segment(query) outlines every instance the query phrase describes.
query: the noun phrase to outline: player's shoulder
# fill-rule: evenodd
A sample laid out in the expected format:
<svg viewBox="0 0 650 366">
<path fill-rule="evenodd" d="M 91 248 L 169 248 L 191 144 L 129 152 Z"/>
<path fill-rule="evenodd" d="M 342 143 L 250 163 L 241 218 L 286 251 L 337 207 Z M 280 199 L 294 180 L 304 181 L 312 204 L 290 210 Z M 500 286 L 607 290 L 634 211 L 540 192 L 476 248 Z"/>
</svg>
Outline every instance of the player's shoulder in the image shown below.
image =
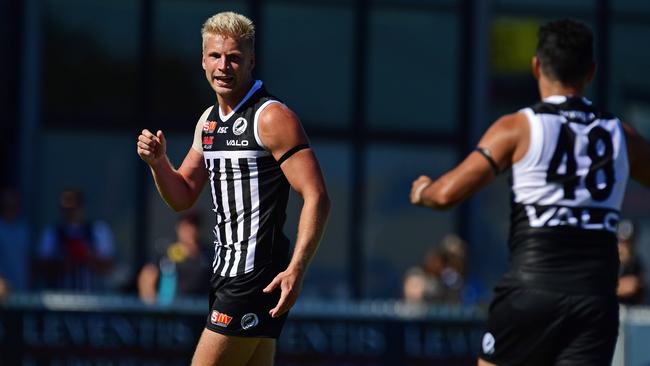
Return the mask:
<svg viewBox="0 0 650 366">
<path fill-rule="evenodd" d="M 202 129 L 203 125 L 207 120 L 212 111 L 214 106 L 210 106 L 206 108 L 199 118 L 195 127 L 195 131 L 196 130 Z"/>
<path fill-rule="evenodd" d="M 281 117 L 289 114 L 295 116 L 295 113 L 285 104 L 278 100 L 274 99 L 268 99 L 268 103 L 261 112 L 261 117 L 267 118 Z"/>
<path fill-rule="evenodd" d="M 525 112 L 523 110 L 512 113 L 503 115 L 496 120 L 491 128 L 502 130 L 513 131 L 511 130 L 516 129 L 527 128 L 528 118 Z"/>
<path fill-rule="evenodd" d="M 528 138 L 530 131 L 527 121 L 527 116 L 521 112 L 516 112 L 501 116 L 493 123 L 485 134 L 482 140 L 484 144 L 489 146 L 491 141 L 494 145 L 493 148 L 497 146 L 508 151 L 514 151 L 516 158 L 522 151 L 526 151 L 529 139 Z M 518 160 L 514 159 L 513 163 Z"/>
<path fill-rule="evenodd" d="M 201 138 L 202 134 L 204 128 L 203 127 L 206 123 L 212 111 L 214 106 L 208 106 L 199 118 L 195 126 L 193 139 L 192 144 L 192 148 L 197 152 L 202 154 L 203 150 L 201 142 Z"/>
<path fill-rule="evenodd" d="M 619 119 L 619 123 L 622 129 L 626 136 L 631 137 L 633 137 L 640 136 L 638 131 L 630 124 L 624 121 L 620 120 Z"/>
<path fill-rule="evenodd" d="M 199 119 L 200 121 L 204 121 L 207 120 L 208 117 L 212 111 L 214 107 L 214 105 L 210 105 L 212 106 L 207 107 L 201 115 Z"/>
<path fill-rule="evenodd" d="M 261 129 L 290 128 L 293 126 L 299 126 L 300 122 L 298 116 L 286 105 L 278 101 L 274 101 L 273 103 L 269 103 L 260 113 L 258 122 Z"/>
<path fill-rule="evenodd" d="M 261 84 L 259 88 L 253 95 L 250 99 L 250 106 L 256 109 L 264 108 L 268 105 L 278 103 L 284 104 L 283 100 L 272 93 L 268 91 L 265 85 Z"/>
</svg>

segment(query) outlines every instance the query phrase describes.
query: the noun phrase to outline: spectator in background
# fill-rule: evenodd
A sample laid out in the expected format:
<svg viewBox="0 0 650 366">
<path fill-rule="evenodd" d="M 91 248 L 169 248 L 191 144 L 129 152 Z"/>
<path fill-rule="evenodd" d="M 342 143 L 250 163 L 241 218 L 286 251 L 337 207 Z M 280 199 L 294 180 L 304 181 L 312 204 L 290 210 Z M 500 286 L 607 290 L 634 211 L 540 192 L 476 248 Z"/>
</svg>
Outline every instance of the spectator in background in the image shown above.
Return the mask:
<svg viewBox="0 0 650 366">
<path fill-rule="evenodd" d="M 621 220 L 618 229 L 618 248 L 620 264 L 619 273 L 619 280 L 617 288 L 617 295 L 621 304 L 630 305 L 640 305 L 644 303 L 645 288 L 643 278 L 643 266 L 640 260 L 635 254 L 636 232 L 634 224 L 628 220 Z"/>
<path fill-rule="evenodd" d="M 36 252 L 36 260 L 38 266 L 41 286 L 50 289 L 80 292 L 100 292 L 105 290 L 105 280 L 113 266 L 114 260 L 114 246 L 112 232 L 106 223 L 99 221 L 90 221 L 86 219 L 83 194 L 79 189 L 65 189 L 60 193 L 59 202 L 62 217 L 60 222 L 49 226 L 44 230 Z"/>
<path fill-rule="evenodd" d="M 422 303 L 457 304 L 461 302 L 463 290 L 463 278 L 465 254 L 465 244 L 457 235 L 449 234 L 444 237 L 439 244 L 429 250 L 422 264 L 411 268 L 407 271 L 404 281 L 403 290 L 405 300 L 411 303 Z"/>
<path fill-rule="evenodd" d="M 166 304 L 172 301 L 175 297 L 184 296 L 205 296 L 205 283 L 209 282 L 212 273 L 210 265 L 203 255 L 199 241 L 199 220 L 197 214 L 191 213 L 181 217 L 176 226 L 176 233 L 177 241 L 168 247 L 165 254 L 158 259 L 156 264 L 146 264 L 142 269 L 138 277 L 138 292 L 140 297 L 144 302 Z"/>
<path fill-rule="evenodd" d="M 453 234 L 448 234 L 444 236 L 439 245 L 446 254 L 448 262 L 448 267 L 458 274 L 459 274 L 462 279 L 465 275 L 466 260 L 467 252 L 467 245 L 464 240 L 457 235 Z"/>
<path fill-rule="evenodd" d="M 30 271 L 30 231 L 26 223 L 20 216 L 20 198 L 18 192 L 11 188 L 4 188 L 0 193 L 0 280 L 3 280 L 0 286 L 0 293 L 17 292 L 23 292 L 28 291 Z"/>
</svg>

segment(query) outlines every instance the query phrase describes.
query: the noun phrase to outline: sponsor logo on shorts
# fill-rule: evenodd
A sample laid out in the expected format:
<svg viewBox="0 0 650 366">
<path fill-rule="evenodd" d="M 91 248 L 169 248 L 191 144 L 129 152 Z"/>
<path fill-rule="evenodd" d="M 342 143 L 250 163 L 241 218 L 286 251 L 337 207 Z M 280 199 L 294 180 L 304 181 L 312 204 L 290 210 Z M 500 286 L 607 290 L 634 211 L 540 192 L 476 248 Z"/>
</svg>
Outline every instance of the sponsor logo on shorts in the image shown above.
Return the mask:
<svg viewBox="0 0 650 366">
<path fill-rule="evenodd" d="M 259 319 L 257 315 L 253 313 L 248 313 L 243 316 L 242 315 L 241 324 L 242 329 L 246 330 L 254 327 L 258 325 L 259 321 Z"/>
<path fill-rule="evenodd" d="M 495 349 L 495 339 L 493 335 L 489 332 L 488 332 L 484 334 L 482 341 L 482 345 L 483 353 L 487 355 L 490 355 L 494 353 Z"/>
<path fill-rule="evenodd" d="M 240 117 L 234 122 L 232 132 L 236 135 L 240 135 L 246 130 L 247 126 L 247 120 L 242 117 Z"/>
<path fill-rule="evenodd" d="M 222 327 L 227 327 L 230 323 L 232 319 L 232 317 L 226 314 L 213 310 L 211 314 L 210 320 L 212 324 Z"/>
</svg>

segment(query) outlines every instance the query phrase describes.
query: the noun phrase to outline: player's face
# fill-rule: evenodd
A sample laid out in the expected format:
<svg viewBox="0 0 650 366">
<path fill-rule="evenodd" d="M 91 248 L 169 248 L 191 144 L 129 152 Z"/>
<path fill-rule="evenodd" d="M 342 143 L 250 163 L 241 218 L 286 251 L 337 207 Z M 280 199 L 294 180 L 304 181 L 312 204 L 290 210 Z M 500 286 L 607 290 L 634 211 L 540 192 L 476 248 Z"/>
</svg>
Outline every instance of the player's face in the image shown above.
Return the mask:
<svg viewBox="0 0 650 366">
<path fill-rule="evenodd" d="M 212 87 L 218 95 L 225 97 L 235 94 L 239 94 L 250 86 L 250 82 L 252 78 L 252 70 L 254 66 L 254 56 L 253 51 L 242 42 L 222 35 L 207 34 L 204 39 L 202 64 L 207 79 Z"/>
</svg>

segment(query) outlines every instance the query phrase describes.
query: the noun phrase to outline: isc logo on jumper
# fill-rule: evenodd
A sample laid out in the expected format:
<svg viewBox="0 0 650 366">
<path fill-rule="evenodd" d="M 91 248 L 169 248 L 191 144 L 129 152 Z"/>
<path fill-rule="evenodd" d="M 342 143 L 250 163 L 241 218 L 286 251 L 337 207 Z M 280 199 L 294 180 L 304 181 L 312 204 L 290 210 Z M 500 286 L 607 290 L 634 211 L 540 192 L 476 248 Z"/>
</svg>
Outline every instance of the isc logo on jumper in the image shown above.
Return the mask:
<svg viewBox="0 0 650 366">
<path fill-rule="evenodd" d="M 215 130 L 217 126 L 217 122 L 215 121 L 205 121 L 203 124 L 203 132 L 208 133 L 213 133 Z"/>
<path fill-rule="evenodd" d="M 228 327 L 232 319 L 232 317 L 226 314 L 213 310 L 211 314 L 211 316 L 210 320 L 212 324 L 222 327 Z"/>
<path fill-rule="evenodd" d="M 222 126 L 218 128 L 217 133 L 219 134 L 223 134 L 227 133 L 227 131 L 228 127 L 226 126 Z"/>
</svg>

